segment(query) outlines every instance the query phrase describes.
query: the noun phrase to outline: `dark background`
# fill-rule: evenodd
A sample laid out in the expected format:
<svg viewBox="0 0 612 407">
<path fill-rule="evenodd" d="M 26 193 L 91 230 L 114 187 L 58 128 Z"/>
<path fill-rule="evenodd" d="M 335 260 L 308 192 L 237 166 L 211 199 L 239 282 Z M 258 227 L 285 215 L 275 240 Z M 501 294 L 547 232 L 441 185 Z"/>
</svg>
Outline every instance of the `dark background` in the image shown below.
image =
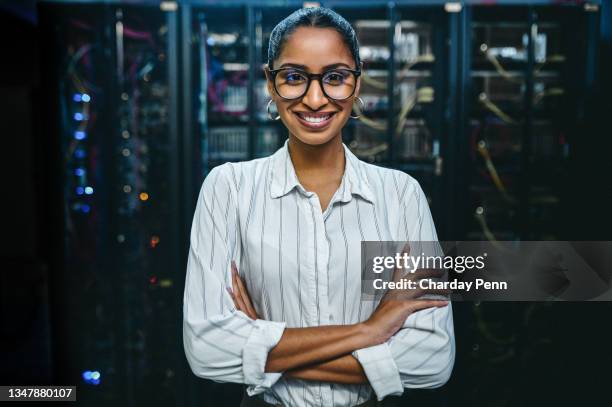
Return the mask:
<svg viewBox="0 0 612 407">
<path fill-rule="evenodd" d="M 262 73 L 244 68 L 262 63 L 268 31 L 301 2 L 181 2 L 175 11 L 171 1 L 161 11 L 158 2 L 66 2 L 4 1 L 0 3 L 0 132 L 2 136 L 3 238 L 0 255 L 0 385 L 55 384 L 77 385 L 79 405 L 231 405 L 241 398 L 242 386 L 218 384 L 198 379 L 189 371 L 181 346 L 181 308 L 188 233 L 199 185 L 210 168 L 223 162 L 268 155 L 283 141 L 283 129 L 265 119 L 265 102 L 255 88 Z M 408 24 L 400 29 L 423 36 L 436 58 L 434 63 L 416 62 L 417 86 L 430 86 L 436 91 L 433 103 L 421 103 L 410 112 L 407 133 L 374 131 L 352 122 L 343 137 L 366 160 L 405 170 L 420 181 L 428 195 L 441 240 L 488 238 L 474 210 L 483 208 L 488 229 L 499 240 L 610 240 L 612 197 L 609 118 L 612 111 L 612 4 L 608 2 L 472 2 L 457 13 L 445 11 L 443 2 L 334 2 L 327 2 L 355 25 L 361 44 L 387 45 L 393 38 L 388 28 L 378 31 L 356 21 L 417 21 L 416 31 Z M 612 406 L 612 393 L 609 388 L 612 334 L 609 303 L 455 303 L 456 367 L 449 383 L 439 390 L 407 391 L 399 405 L 472 405 L 495 406 L 570 405 L 589 402 Z M 517 72 L 523 84 L 511 91 L 482 84 L 476 71 L 499 76 L 477 49 L 484 37 L 499 46 L 525 47 L 527 58 L 500 60 L 507 70 Z M 516 35 L 536 23 L 544 31 L 552 23 L 548 39 L 549 55 L 556 49 L 567 57 L 562 64 L 537 68 L 535 40 L 523 45 Z M 368 116 L 393 130 L 403 101 L 387 87 L 376 97 L 387 97 L 386 105 L 365 109 Z M 509 204 L 494 186 L 476 146 L 479 139 L 486 139 L 501 179 L 516 202 Z M 534 105 L 540 73 L 555 75 L 565 92 L 560 101 Z M 85 105 L 72 99 L 80 87 L 92 96 L 85 139 L 75 143 L 73 113 Z M 507 123 L 478 103 L 479 93 L 501 89 L 496 105 L 521 123 Z M 401 87 L 400 64 L 374 58 L 365 65 Z M 527 147 L 545 132 L 537 123 L 549 121 L 555 151 L 544 154 Z M 402 139 L 423 140 L 425 147 L 403 151 Z M 101 372 L 100 383 L 86 382 L 81 375 L 87 370 Z M 117 22 L 123 23 L 123 42 L 117 43 Z M 381 153 L 368 153 L 367 149 L 387 143 Z M 217 33 L 239 33 L 238 37 L 213 36 Z M 76 170 L 85 168 L 87 176 L 74 176 Z M 92 185 L 92 195 L 77 189 Z"/>
</svg>

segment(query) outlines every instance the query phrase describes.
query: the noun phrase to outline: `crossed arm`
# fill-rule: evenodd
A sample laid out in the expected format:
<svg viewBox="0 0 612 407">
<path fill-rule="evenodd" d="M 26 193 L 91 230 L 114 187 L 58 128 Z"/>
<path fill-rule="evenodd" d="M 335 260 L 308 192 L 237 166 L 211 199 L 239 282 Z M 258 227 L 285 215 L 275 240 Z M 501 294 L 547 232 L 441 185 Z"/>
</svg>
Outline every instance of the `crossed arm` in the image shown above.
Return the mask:
<svg viewBox="0 0 612 407">
<path fill-rule="evenodd" d="M 220 382 L 231 382 L 248 384 L 247 392 L 252 395 L 266 391 L 283 375 L 304 379 L 342 383 L 370 383 L 380 400 L 387 394 L 401 394 L 404 387 L 437 387 L 447 380 L 454 357 L 454 345 L 452 329 L 452 315 L 445 301 L 419 300 L 382 301 L 368 320 L 357 324 L 300 328 L 287 328 L 285 322 L 261 320 L 254 311 L 248 294 L 234 270 L 234 277 L 230 277 L 231 259 L 240 257 L 240 243 L 237 231 L 238 217 L 235 206 L 236 192 L 232 189 L 227 164 L 212 170 L 202 186 L 193 221 L 183 303 L 183 339 L 186 356 L 192 370 L 197 376 Z M 414 233 L 416 240 L 438 240 L 433 233 L 424 237 Z M 422 211 L 426 210 L 426 200 L 418 199 Z M 410 230 L 427 226 L 415 223 Z M 233 289 L 229 294 L 225 288 L 231 285 Z M 413 213 L 417 209 L 407 209 L 407 213 Z"/>
<path fill-rule="evenodd" d="M 368 346 L 367 333 L 367 327 L 361 324 L 344 326 L 325 326 L 309 328 L 288 328 L 284 331 L 280 341 L 269 353 L 266 365 L 266 372 L 285 371 L 286 376 L 308 380 L 316 380 L 349 384 L 358 384 L 367 383 L 367 378 L 359 362 L 350 354 L 353 350 Z M 232 283 L 233 289 L 229 291 L 235 306 L 253 319 L 259 319 L 242 278 L 238 274 L 235 264 L 232 262 Z"/>
<path fill-rule="evenodd" d="M 431 300 L 383 301 L 371 318 L 363 323 L 348 325 L 324 326 L 308 328 L 287 328 L 276 346 L 269 352 L 265 372 L 284 371 L 287 376 L 301 379 L 333 382 L 347 384 L 359 384 L 368 383 L 368 379 L 360 363 L 350 352 L 382 343 L 400 329 L 405 319 L 412 313 L 418 310 L 433 307 L 442 307 L 447 305 L 447 301 Z M 245 284 L 240 276 L 234 263 L 232 262 L 232 290 L 228 289 L 236 308 L 254 320 L 259 319 L 251 300 Z"/>
</svg>

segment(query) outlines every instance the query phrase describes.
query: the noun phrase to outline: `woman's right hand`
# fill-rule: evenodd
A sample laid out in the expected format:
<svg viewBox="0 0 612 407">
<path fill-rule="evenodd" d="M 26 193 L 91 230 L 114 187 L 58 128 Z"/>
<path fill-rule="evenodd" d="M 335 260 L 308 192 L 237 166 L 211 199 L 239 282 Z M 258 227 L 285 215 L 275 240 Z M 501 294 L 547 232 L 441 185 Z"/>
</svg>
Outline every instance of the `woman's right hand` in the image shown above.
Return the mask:
<svg viewBox="0 0 612 407">
<path fill-rule="evenodd" d="M 377 308 L 367 321 L 363 323 L 367 328 L 374 343 L 372 345 L 380 344 L 385 342 L 398 331 L 402 328 L 403 324 L 410 314 L 423 309 L 435 307 L 442 307 L 448 305 L 448 301 L 440 300 L 420 300 L 399 300 L 381 301 Z"/>
<path fill-rule="evenodd" d="M 417 289 L 398 289 L 388 290 L 383 297 L 373 314 L 363 324 L 367 329 L 370 337 L 374 343 L 372 345 L 383 343 L 396 333 L 403 325 L 408 316 L 415 312 L 428 308 L 437 307 L 443 307 L 448 305 L 448 301 L 444 300 L 420 299 L 423 295 L 449 295 L 451 290 Z M 429 269 L 419 270 L 416 272 L 406 274 L 403 270 L 396 268 L 393 275 L 393 281 L 399 281 L 402 279 L 414 281 L 418 285 L 418 281 L 422 279 L 439 278 L 444 275 L 444 271 L 440 270 Z M 410 249 L 408 244 L 402 252 L 409 254 Z"/>
</svg>

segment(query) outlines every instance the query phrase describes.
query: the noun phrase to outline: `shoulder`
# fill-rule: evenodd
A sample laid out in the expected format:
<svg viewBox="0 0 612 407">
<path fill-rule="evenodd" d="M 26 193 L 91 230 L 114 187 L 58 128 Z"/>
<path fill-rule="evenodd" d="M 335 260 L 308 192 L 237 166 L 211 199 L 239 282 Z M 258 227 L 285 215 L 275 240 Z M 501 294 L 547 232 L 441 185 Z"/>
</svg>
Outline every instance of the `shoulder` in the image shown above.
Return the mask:
<svg viewBox="0 0 612 407">
<path fill-rule="evenodd" d="M 406 172 L 396 169 L 384 167 L 377 165 L 364 162 L 360 160 L 359 164 L 368 181 L 370 186 L 378 196 L 389 198 L 397 198 L 402 202 L 415 198 L 419 198 L 423 194 L 419 181 Z"/>
<path fill-rule="evenodd" d="M 257 183 L 258 178 L 265 177 L 270 164 L 271 156 L 267 157 L 259 158 L 246 161 L 236 162 L 229 162 L 213 167 L 203 181 L 203 187 L 212 187 L 214 183 L 219 188 L 219 181 L 225 187 L 233 191 L 237 191 L 246 184 Z"/>
</svg>

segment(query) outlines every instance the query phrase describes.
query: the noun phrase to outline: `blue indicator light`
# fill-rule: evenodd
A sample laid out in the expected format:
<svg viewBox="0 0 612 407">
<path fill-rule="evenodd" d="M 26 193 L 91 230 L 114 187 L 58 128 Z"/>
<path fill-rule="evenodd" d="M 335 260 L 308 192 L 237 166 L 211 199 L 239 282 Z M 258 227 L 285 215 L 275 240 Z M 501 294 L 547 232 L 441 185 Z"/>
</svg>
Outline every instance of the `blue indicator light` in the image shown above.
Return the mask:
<svg viewBox="0 0 612 407">
<path fill-rule="evenodd" d="M 80 177 L 85 175 L 85 169 L 83 168 L 76 168 L 75 171 L 75 175 Z"/>
<path fill-rule="evenodd" d="M 82 373 L 83 380 L 87 383 L 90 384 L 95 385 L 99 385 L 101 381 L 101 375 L 99 371 L 91 371 L 87 370 Z"/>
<path fill-rule="evenodd" d="M 82 140 L 86 138 L 86 133 L 83 131 L 76 131 L 74 134 L 74 138 L 78 140 Z"/>
<path fill-rule="evenodd" d="M 75 157 L 80 158 L 84 158 L 85 156 L 85 151 L 82 149 L 76 149 L 74 153 Z"/>
<path fill-rule="evenodd" d="M 82 204 L 80 208 L 82 212 L 87 213 L 89 213 L 91 208 L 88 204 Z"/>
<path fill-rule="evenodd" d="M 89 195 L 93 194 L 93 188 L 90 186 L 86 186 L 84 190 L 85 194 Z"/>
<path fill-rule="evenodd" d="M 84 191 L 84 188 L 82 186 L 78 186 L 77 188 L 76 186 L 76 194 L 79 195 L 83 195 Z"/>
<path fill-rule="evenodd" d="M 82 98 L 82 95 L 77 93 L 73 95 L 73 100 L 76 102 L 81 102 Z"/>
<path fill-rule="evenodd" d="M 81 98 L 82 102 L 89 103 L 91 99 L 89 95 L 87 94 L 82 94 Z"/>
<path fill-rule="evenodd" d="M 82 121 L 86 118 L 85 117 L 82 113 L 78 112 L 74 114 L 74 120 L 78 121 Z"/>
</svg>

